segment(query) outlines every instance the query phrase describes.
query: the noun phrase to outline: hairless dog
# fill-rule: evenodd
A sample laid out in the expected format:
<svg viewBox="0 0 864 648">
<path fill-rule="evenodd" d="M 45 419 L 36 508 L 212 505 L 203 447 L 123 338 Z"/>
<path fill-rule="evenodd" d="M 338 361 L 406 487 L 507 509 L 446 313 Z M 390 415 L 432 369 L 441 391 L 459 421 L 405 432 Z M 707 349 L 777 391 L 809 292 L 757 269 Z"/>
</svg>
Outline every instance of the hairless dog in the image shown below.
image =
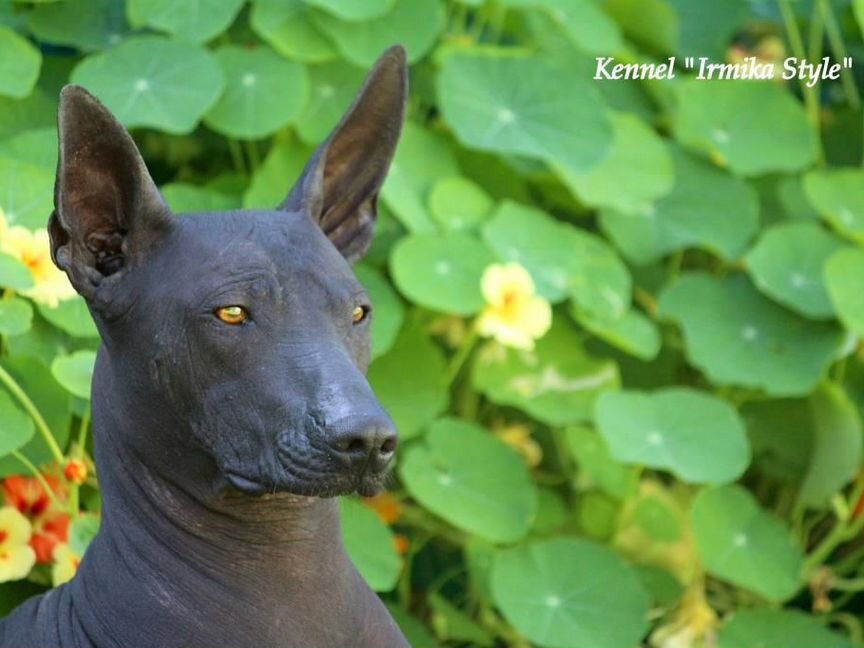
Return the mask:
<svg viewBox="0 0 864 648">
<path fill-rule="evenodd" d="M 102 524 L 73 581 L 23 604 L 0 623 L 1 648 L 272 648 L 407 647 L 407 643 L 377 596 L 368 588 L 348 558 L 342 543 L 336 495 L 358 492 L 366 496 L 381 490 L 396 447 L 396 431 L 364 378 L 369 359 L 370 301 L 349 267 L 370 245 L 375 221 L 377 196 L 392 158 L 404 117 L 408 81 L 404 51 L 396 46 L 381 56 L 345 117 L 315 153 L 285 201 L 277 209 L 221 212 L 176 217 L 170 213 L 129 134 L 100 102 L 78 86 L 63 88 L 59 112 L 60 151 L 53 212 L 49 224 L 53 259 L 87 301 L 102 338 L 92 389 L 94 441 L 103 499 Z"/>
</svg>

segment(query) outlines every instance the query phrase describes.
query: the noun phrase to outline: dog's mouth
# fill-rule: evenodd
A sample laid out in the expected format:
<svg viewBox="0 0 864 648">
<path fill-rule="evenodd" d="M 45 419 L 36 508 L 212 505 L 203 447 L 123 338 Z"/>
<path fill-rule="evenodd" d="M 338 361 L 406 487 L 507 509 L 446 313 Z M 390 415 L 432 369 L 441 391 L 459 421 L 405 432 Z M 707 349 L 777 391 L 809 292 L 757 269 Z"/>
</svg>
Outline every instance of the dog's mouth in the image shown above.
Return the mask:
<svg viewBox="0 0 864 648">
<path fill-rule="evenodd" d="M 292 476 L 277 480 L 270 480 L 247 476 L 235 471 L 224 471 L 227 489 L 241 495 L 258 497 L 284 494 L 311 497 L 334 497 L 356 493 L 364 497 L 370 497 L 379 493 L 385 487 L 389 471 L 375 472 L 366 470 L 361 472 L 340 474 L 323 474 L 313 478 L 298 479 Z"/>
</svg>

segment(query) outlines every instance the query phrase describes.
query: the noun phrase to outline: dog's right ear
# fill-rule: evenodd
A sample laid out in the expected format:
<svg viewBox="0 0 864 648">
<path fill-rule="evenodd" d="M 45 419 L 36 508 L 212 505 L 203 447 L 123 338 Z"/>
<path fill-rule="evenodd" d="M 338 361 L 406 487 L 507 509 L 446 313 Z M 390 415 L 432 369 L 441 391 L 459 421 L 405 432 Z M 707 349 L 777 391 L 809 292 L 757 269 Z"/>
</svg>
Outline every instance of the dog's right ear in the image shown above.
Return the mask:
<svg viewBox="0 0 864 648">
<path fill-rule="evenodd" d="M 105 106 L 80 86 L 68 85 L 61 92 L 58 118 L 59 154 L 55 188 L 55 207 L 48 224 L 52 258 L 57 266 L 66 272 L 75 289 L 90 302 L 96 300 L 96 293 L 105 278 L 120 273 L 137 262 L 143 254 L 160 240 L 171 226 L 172 218 L 130 135 Z"/>
</svg>

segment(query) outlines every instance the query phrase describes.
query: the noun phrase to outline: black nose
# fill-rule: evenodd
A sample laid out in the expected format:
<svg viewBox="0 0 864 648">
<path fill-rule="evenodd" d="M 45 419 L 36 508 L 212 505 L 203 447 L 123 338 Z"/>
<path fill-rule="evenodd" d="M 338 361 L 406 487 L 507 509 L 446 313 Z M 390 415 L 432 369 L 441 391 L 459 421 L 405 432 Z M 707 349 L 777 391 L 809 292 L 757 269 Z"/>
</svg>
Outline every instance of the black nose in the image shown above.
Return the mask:
<svg viewBox="0 0 864 648">
<path fill-rule="evenodd" d="M 328 441 L 333 454 L 341 461 L 353 468 L 360 468 L 365 465 L 370 470 L 378 472 L 386 470 L 393 458 L 398 442 L 396 430 L 391 420 L 385 416 L 347 417 L 330 428 Z"/>
</svg>

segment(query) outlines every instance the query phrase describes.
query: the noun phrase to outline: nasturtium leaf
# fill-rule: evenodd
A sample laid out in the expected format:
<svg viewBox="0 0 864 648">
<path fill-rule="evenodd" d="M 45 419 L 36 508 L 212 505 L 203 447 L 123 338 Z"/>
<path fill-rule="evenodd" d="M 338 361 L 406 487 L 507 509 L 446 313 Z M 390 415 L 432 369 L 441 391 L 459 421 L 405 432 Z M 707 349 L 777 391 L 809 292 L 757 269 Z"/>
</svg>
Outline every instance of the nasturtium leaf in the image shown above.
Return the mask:
<svg viewBox="0 0 864 648">
<path fill-rule="evenodd" d="M 751 443 L 753 455 L 752 467 L 767 478 L 778 479 L 793 485 L 798 485 L 807 471 L 810 461 L 814 435 L 812 411 L 809 399 L 799 398 L 783 398 L 785 399 L 753 400 L 744 403 L 741 408 L 741 415 L 747 427 Z"/>
<path fill-rule="evenodd" d="M 847 638 L 830 630 L 816 618 L 798 611 L 788 610 L 754 609 L 744 609 L 736 612 L 718 633 L 718 648 L 853 648 L 854 644 Z"/>
<path fill-rule="evenodd" d="M 83 556 L 98 532 L 101 520 L 100 516 L 92 513 L 82 513 L 75 518 L 72 522 L 69 529 L 69 546 L 72 551 L 79 556 Z"/>
<path fill-rule="evenodd" d="M 649 598 L 635 571 L 610 549 L 581 539 L 560 537 L 499 551 L 494 563 L 492 575 L 493 599 L 508 620 L 531 641 L 545 648 L 624 648 L 638 644 L 648 628 L 647 621 Z"/>
<path fill-rule="evenodd" d="M 18 100 L 0 95 L 0 137 L 7 137 L 17 135 L 28 129 L 49 127 L 56 128 L 56 114 L 57 102 L 54 96 L 50 96 L 37 86 L 26 98 Z"/>
<path fill-rule="evenodd" d="M 246 0 L 184 0 L 180 3 L 173 0 L 127 0 L 127 12 L 130 23 L 136 27 L 147 26 L 157 30 L 171 34 L 175 39 L 196 43 L 204 43 L 219 35 L 229 27 L 244 4 Z"/>
<path fill-rule="evenodd" d="M 296 121 L 296 128 L 301 141 L 317 146 L 324 140 L 339 121 L 360 89 L 364 78 L 364 70 L 341 61 L 334 61 L 309 67 L 310 97 L 302 113 Z"/>
<path fill-rule="evenodd" d="M 482 228 L 483 239 L 503 260 L 520 263 L 531 273 L 539 294 L 554 302 L 570 296 L 585 309 L 604 317 L 618 317 L 626 311 L 630 302 L 631 280 L 626 266 L 602 239 L 570 225 L 554 220 L 541 210 L 504 200 Z"/>
<path fill-rule="evenodd" d="M 429 604 L 433 612 L 432 625 L 436 630 L 437 635 L 446 641 L 469 645 L 475 648 L 492 648 L 495 643 L 495 638 L 491 631 L 482 626 L 471 617 L 468 612 L 457 607 L 439 593 L 434 593 L 429 598 Z"/>
<path fill-rule="evenodd" d="M 16 297 L 12 299 L 4 299 L 0 300 L 0 335 L 19 335 L 26 332 L 30 329 L 32 324 L 33 310 L 29 302 Z"/>
<path fill-rule="evenodd" d="M 647 565 L 638 565 L 636 570 L 645 588 L 651 596 L 656 606 L 668 608 L 681 599 L 685 591 L 679 580 L 664 568 Z"/>
<path fill-rule="evenodd" d="M 377 18 L 389 12 L 395 4 L 395 0 L 365 0 L 361 2 L 354 0 L 303 0 L 308 4 L 326 11 L 346 21 L 362 22 Z"/>
<path fill-rule="evenodd" d="M 405 309 L 401 301 L 388 280 L 383 277 L 381 273 L 371 266 L 361 264 L 353 268 L 362 285 L 366 288 L 370 296 L 373 309 L 371 328 L 371 358 L 376 358 L 388 352 L 392 347 L 403 322 Z"/>
<path fill-rule="evenodd" d="M 100 98 L 121 122 L 128 127 L 152 127 L 174 134 L 184 134 L 192 131 L 200 119 L 216 102 L 224 86 L 224 79 L 218 64 L 206 50 L 199 46 L 154 36 L 139 36 L 130 38 L 114 48 L 89 56 L 76 66 L 71 75 L 71 81 L 84 86 Z"/>
<path fill-rule="evenodd" d="M 384 51 L 395 43 L 399 43 L 406 49 L 408 62 L 413 63 L 421 59 L 433 46 L 444 26 L 444 8 L 439 0 L 396 0 L 391 9 L 385 14 L 364 22 L 348 21 L 322 11 L 312 13 L 313 22 L 329 37 L 345 59 L 354 64 L 365 67 L 371 66 Z"/>
<path fill-rule="evenodd" d="M 342 527 L 346 551 L 354 564 L 369 586 L 375 591 L 384 592 L 391 590 L 396 584 L 401 568 L 401 559 L 396 550 L 394 535 L 390 529 L 377 515 L 373 510 L 355 499 L 340 498 L 340 507 Z"/>
<path fill-rule="evenodd" d="M 674 53 L 677 47 L 679 32 L 679 20 L 674 8 L 668 0 L 607 0 L 604 4 L 604 8 L 631 40 L 652 50 L 664 53 Z M 708 8 L 703 3 L 702 8 Z"/>
<path fill-rule="evenodd" d="M 422 441 L 408 447 L 399 466 L 401 479 L 409 493 L 425 507 L 459 528 L 493 542 L 516 542 L 531 529 L 537 505 L 537 493 L 524 462 L 514 450 L 474 423 L 444 418 L 430 425 Z"/>
<path fill-rule="evenodd" d="M 400 291 L 413 302 L 435 310 L 463 315 L 471 315 L 480 311 L 484 304 L 480 286 L 483 271 L 496 260 L 485 245 L 469 234 L 453 232 L 438 235 L 418 234 L 403 238 L 395 247 L 391 256 L 390 268 L 394 283 Z"/>
<path fill-rule="evenodd" d="M 96 356 L 95 352 L 87 350 L 80 350 L 66 356 L 59 356 L 52 362 L 51 369 L 53 376 L 67 391 L 80 398 L 89 399 L 93 372 Z"/>
<path fill-rule="evenodd" d="M 838 251 L 829 258 L 824 267 L 824 276 L 827 289 L 831 300 L 839 318 L 848 329 L 859 336 L 864 336 L 864 292 L 861 288 L 861 277 L 864 277 L 864 251 L 857 248 L 851 248 Z"/>
<path fill-rule="evenodd" d="M 458 139 L 467 146 L 491 152 L 525 156 L 559 164 L 575 172 L 587 170 L 597 164 L 610 153 L 613 138 L 611 124 L 601 97 L 591 82 L 561 67 L 555 67 L 534 58 L 453 53 L 444 60 L 437 85 L 440 108 L 445 121 L 453 128 Z"/>
<path fill-rule="evenodd" d="M 589 491 L 581 494 L 577 502 L 576 511 L 576 520 L 580 531 L 587 538 L 603 542 L 611 542 L 613 535 L 616 531 L 621 512 L 621 503 L 609 496 L 599 491 Z"/>
<path fill-rule="evenodd" d="M 737 479 L 749 465 L 750 449 L 743 423 L 734 408 L 718 398 L 690 388 L 681 387 L 664 389 L 651 393 L 632 391 L 608 392 L 601 395 L 596 402 L 596 419 L 598 428 L 608 443 L 613 456 L 623 463 L 667 470 L 683 481 L 689 483 L 723 484 Z"/>
<path fill-rule="evenodd" d="M 406 439 L 416 435 L 424 427 L 447 409 L 449 398 L 446 381 L 446 364 L 442 353 L 429 338 L 417 322 L 411 321 L 403 327 L 390 350 L 371 364 L 368 375 L 369 381 L 381 403 L 394 421 L 402 439 Z M 410 367 L 410 380 L 405 377 Z"/>
<path fill-rule="evenodd" d="M 284 201 L 305 167 L 313 152 L 312 148 L 294 140 L 282 140 L 278 139 L 271 148 L 266 158 L 253 175 L 249 187 L 243 196 L 242 206 L 246 208 L 263 209 L 274 209 Z"/>
<path fill-rule="evenodd" d="M 7 158 L 39 167 L 53 174 L 56 170 L 58 153 L 58 141 L 57 132 L 56 128 L 36 128 L 23 131 L 13 136 L 0 140 L 0 157 Z"/>
<path fill-rule="evenodd" d="M 54 173 L 41 166 L 9 158 L 0 154 L 0 205 L 3 209 L 8 224 L 19 225 L 35 230 L 44 228 L 46 223 L 46 214 L 50 214 L 53 208 L 53 195 Z"/>
<path fill-rule="evenodd" d="M 817 138 L 801 104 L 784 86 L 773 83 L 755 83 L 745 80 L 708 81 L 688 78 L 677 85 L 678 106 L 674 127 L 676 138 L 688 147 L 706 154 L 719 164 L 728 167 L 737 174 L 750 176 L 774 172 L 793 172 L 808 168 L 817 158 Z"/>
<path fill-rule="evenodd" d="M 437 181 L 458 175 L 459 169 L 453 154 L 443 138 L 412 122 L 407 122 L 405 126 L 386 180 L 382 188 L 381 197 L 400 222 L 412 233 L 431 233 L 437 230 L 426 207 L 428 196 Z"/>
<path fill-rule="evenodd" d="M 311 9 L 301 0 L 253 0 L 250 21 L 252 30 L 280 54 L 292 60 L 314 63 L 332 60 L 338 56 L 337 50 L 327 37 L 315 26 L 309 16 Z"/>
<path fill-rule="evenodd" d="M 667 146 L 662 139 L 643 121 L 636 116 L 624 113 L 613 113 L 611 117 L 613 132 L 612 148 L 608 156 L 591 168 L 581 172 L 571 170 L 565 165 L 555 165 L 555 170 L 571 191 L 586 205 L 608 208 L 629 212 L 647 209 L 656 200 L 670 193 L 675 183 L 675 168 Z"/>
<path fill-rule="evenodd" d="M 856 407 L 842 388 L 832 383 L 825 383 L 809 398 L 810 412 L 812 417 L 813 433 L 808 465 L 803 477 L 798 498 L 800 504 L 811 507 L 822 508 L 828 505 L 831 497 L 854 479 L 862 463 L 862 446 L 864 442 L 862 435 L 862 423 Z"/>
<path fill-rule="evenodd" d="M 475 229 L 488 218 L 493 207 L 493 201 L 483 188 L 467 178 L 460 176 L 451 176 L 437 180 L 430 191 L 429 198 L 429 211 L 434 221 L 444 230 L 458 231 Z"/>
<path fill-rule="evenodd" d="M 638 499 L 632 513 L 633 522 L 648 536 L 654 541 L 661 543 L 671 543 L 679 541 L 682 536 L 681 524 L 677 513 L 662 499 L 652 495 L 648 495 Z"/>
<path fill-rule="evenodd" d="M 47 365 L 29 355 L 21 355 L 4 358 L 3 365 L 33 402 L 45 421 L 61 448 L 65 447 L 68 439 L 71 395 L 56 382 Z M 18 450 L 35 465 L 40 466 L 53 460 L 51 452 L 42 436 L 34 433 L 29 441 Z M 22 473 L 24 466 L 19 460 L 13 457 L 0 458 L 0 476 L 5 476 Z M 21 336 L 9 340 L 20 340 Z M 1 434 L 4 426 L 0 426 Z M 7 421 L 5 417 L 0 420 Z"/>
<path fill-rule="evenodd" d="M 857 242 L 864 242 L 864 170 L 844 168 L 809 172 L 804 179 L 804 188 L 806 196 L 823 218 L 840 234 Z"/>
<path fill-rule="evenodd" d="M 503 0 L 502 6 L 527 9 L 535 8 L 545 13 L 564 32 L 571 43 L 584 52 L 591 54 L 613 54 L 624 47 L 620 32 L 615 22 L 601 10 L 597 3 L 592 0 Z"/>
<path fill-rule="evenodd" d="M 613 361 L 592 358 L 584 351 L 581 338 L 566 321 L 556 318 L 550 331 L 538 341 L 533 352 L 510 349 L 491 343 L 484 347 L 478 355 L 473 367 L 473 385 L 495 403 L 516 407 L 545 423 L 556 426 L 588 421 L 591 417 L 595 398 L 603 391 L 619 386 L 619 373 Z"/>
<path fill-rule="evenodd" d="M 0 252 L 0 287 L 16 290 L 26 290 L 34 286 L 34 280 L 29 268 L 16 258 L 4 253 Z"/>
<path fill-rule="evenodd" d="M 54 308 L 39 304 L 37 307 L 40 315 L 56 327 L 68 333 L 74 337 L 83 338 L 98 338 L 99 334 L 88 308 L 83 298 L 77 296 L 70 299 L 62 301 Z"/>
<path fill-rule="evenodd" d="M 784 600 L 793 595 L 802 584 L 803 552 L 794 540 L 792 532 L 779 518 L 761 509 L 752 495 L 739 486 L 732 485 L 703 491 L 693 502 L 692 519 L 697 549 L 703 563 L 711 575 L 757 593 L 771 600 Z"/>
<path fill-rule="evenodd" d="M 690 363 L 704 372 L 714 384 L 735 385 L 763 390 L 773 396 L 795 396 L 809 393 L 823 377 L 827 368 L 837 356 L 844 341 L 843 332 L 833 325 L 805 320 L 768 300 L 757 292 L 746 278 L 741 276 L 719 279 L 700 273 L 688 273 L 663 290 L 659 302 L 660 317 L 678 322 L 683 329 L 686 345 L 685 351 Z"/>
<path fill-rule="evenodd" d="M 17 405 L 7 391 L 0 389 L 0 418 L 3 422 L 0 432 L 0 457 L 7 455 L 13 451 L 22 448 L 33 436 L 35 432 L 35 426 L 30 416 Z"/>
<path fill-rule="evenodd" d="M 677 53 L 682 56 L 692 56 L 697 57 L 706 56 L 719 61 L 725 60 L 729 44 L 735 34 L 751 16 L 754 10 L 752 4 L 746 0 L 722 0 L 706 3 L 693 3 L 689 0 L 667 0 L 674 9 L 677 15 L 669 21 L 672 27 L 677 27 Z M 645 21 L 648 9 L 643 9 L 640 14 Z"/>
<path fill-rule="evenodd" d="M 745 182 L 673 147 L 671 151 L 675 169 L 675 184 L 671 192 L 654 203 L 634 211 L 604 210 L 601 215 L 601 224 L 616 246 L 633 262 L 641 264 L 652 262 L 669 253 L 690 247 L 702 247 L 727 260 L 736 260 L 758 228 L 759 202 L 755 190 Z"/>
<path fill-rule="evenodd" d="M 200 212 L 221 211 L 235 209 L 240 207 L 240 201 L 233 196 L 206 187 L 180 182 L 173 182 L 160 187 L 160 191 L 173 212 L 177 214 Z"/>
<path fill-rule="evenodd" d="M 571 313 L 574 319 L 586 330 L 613 346 L 642 360 L 650 361 L 657 357 L 661 347 L 661 339 L 657 325 L 650 319 L 639 311 L 631 308 L 619 317 L 612 318 L 606 317 L 601 317 L 573 306 Z"/>
<path fill-rule="evenodd" d="M 755 284 L 763 293 L 802 315 L 814 319 L 831 318 L 835 313 L 823 280 L 823 268 L 827 259 L 844 245 L 841 241 L 814 223 L 799 222 L 778 225 L 766 230 L 746 258 L 748 269 Z"/>
<path fill-rule="evenodd" d="M 386 604 L 388 610 L 408 640 L 412 648 L 441 648 L 440 644 L 436 641 L 428 627 L 418 619 L 410 614 L 404 607 L 392 604 Z"/>
<path fill-rule="evenodd" d="M 567 428 L 566 435 L 568 446 L 578 464 L 577 483 L 580 490 L 588 491 L 595 488 L 618 500 L 625 500 L 635 493 L 638 480 L 636 470 L 617 461 L 612 456 L 605 440 L 597 432 L 582 426 L 572 426 Z"/>
<path fill-rule="evenodd" d="M 216 131 L 229 137 L 245 139 L 257 139 L 274 133 L 298 117 L 308 101 L 308 77 L 304 66 L 295 62 L 287 61 L 265 46 L 250 49 L 230 44 L 216 51 L 215 57 L 221 68 L 226 81 L 226 87 L 218 101 L 205 116 L 204 122 Z"/>
<path fill-rule="evenodd" d="M 23 98 L 30 94 L 38 78 L 42 61 L 42 57 L 38 49 L 25 38 L 6 26 L 0 25 L 0 95 L 15 98 Z"/>
<path fill-rule="evenodd" d="M 538 491 L 538 498 L 537 511 L 532 528 L 532 535 L 549 535 L 560 529 L 570 519 L 570 510 L 568 504 L 560 494 L 555 489 L 540 487 Z"/>
<path fill-rule="evenodd" d="M 86 2 L 58 2 L 35 7 L 27 16 L 27 24 L 29 31 L 41 41 L 57 45 L 66 45 L 90 52 L 116 45 L 130 32 L 126 19 L 125 3 L 114 0 L 90 0 Z"/>
</svg>

